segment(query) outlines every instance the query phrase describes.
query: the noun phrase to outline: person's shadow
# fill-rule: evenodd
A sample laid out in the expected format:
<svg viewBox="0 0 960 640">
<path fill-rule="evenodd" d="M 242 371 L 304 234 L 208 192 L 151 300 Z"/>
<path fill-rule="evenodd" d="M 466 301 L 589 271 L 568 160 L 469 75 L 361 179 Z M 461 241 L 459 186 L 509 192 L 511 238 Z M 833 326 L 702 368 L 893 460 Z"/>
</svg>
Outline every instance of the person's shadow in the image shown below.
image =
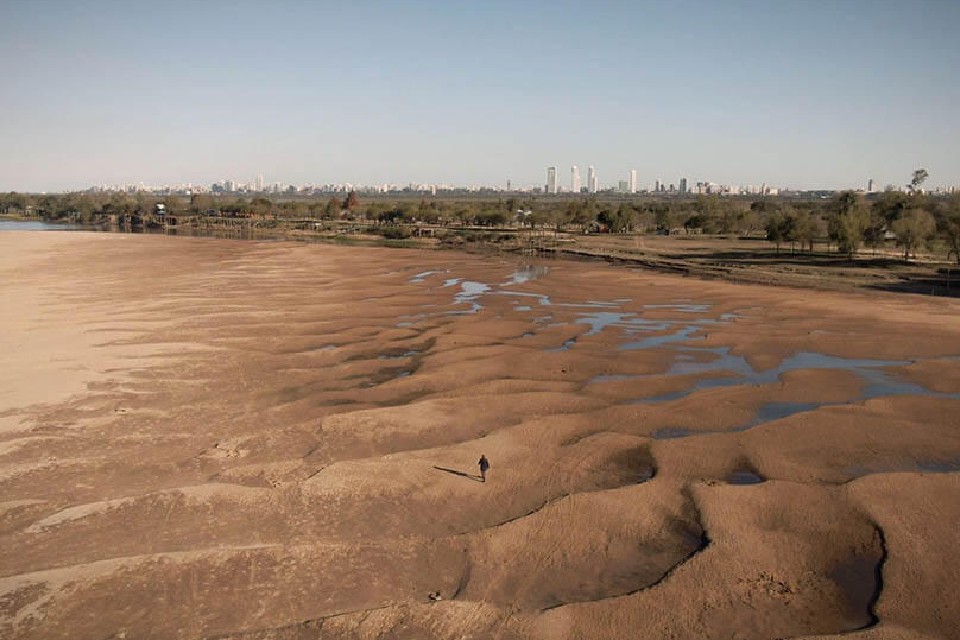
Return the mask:
<svg viewBox="0 0 960 640">
<path fill-rule="evenodd" d="M 433 466 L 434 469 L 448 473 L 454 475 L 466 478 L 474 481 L 481 482 L 482 480 L 481 476 L 477 475 L 473 475 L 459 470 L 452 469 L 435 466 Z"/>
</svg>

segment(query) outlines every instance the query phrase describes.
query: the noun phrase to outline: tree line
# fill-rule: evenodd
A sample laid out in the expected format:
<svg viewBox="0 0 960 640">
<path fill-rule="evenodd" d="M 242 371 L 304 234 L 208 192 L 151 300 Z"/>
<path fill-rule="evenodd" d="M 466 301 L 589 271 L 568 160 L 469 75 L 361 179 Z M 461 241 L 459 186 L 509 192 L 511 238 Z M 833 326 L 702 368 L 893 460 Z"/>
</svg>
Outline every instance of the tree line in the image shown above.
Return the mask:
<svg viewBox="0 0 960 640">
<path fill-rule="evenodd" d="M 98 223 L 116 215 L 149 214 L 161 203 L 170 214 L 222 216 L 257 216 L 284 219 L 349 220 L 387 225 L 423 224 L 555 229 L 559 231 L 652 234 L 696 233 L 769 239 L 779 253 L 783 244 L 812 254 L 817 243 L 851 257 L 863 247 L 875 249 L 896 243 L 907 260 L 920 248 L 943 251 L 960 262 L 960 193 L 938 198 L 923 194 L 921 187 L 926 172 L 918 169 L 905 192 L 892 190 L 868 195 L 846 190 L 829 199 L 803 200 L 770 197 L 753 200 L 712 195 L 686 199 L 604 199 L 595 197 L 575 198 L 564 201 L 536 196 L 465 200 L 436 198 L 397 200 L 369 198 L 362 202 L 354 191 L 340 197 L 304 199 L 228 198 L 205 194 L 159 197 L 143 194 L 105 193 L 32 194 L 0 193 L 0 214 L 33 215 L 46 219 Z"/>
</svg>

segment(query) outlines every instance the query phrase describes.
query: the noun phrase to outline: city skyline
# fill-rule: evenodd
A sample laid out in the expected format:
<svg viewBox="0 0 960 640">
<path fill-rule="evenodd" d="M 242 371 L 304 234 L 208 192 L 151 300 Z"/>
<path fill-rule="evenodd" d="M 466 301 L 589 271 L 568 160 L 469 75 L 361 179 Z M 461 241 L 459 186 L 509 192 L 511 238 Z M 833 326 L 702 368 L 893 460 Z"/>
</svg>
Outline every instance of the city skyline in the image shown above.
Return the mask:
<svg viewBox="0 0 960 640">
<path fill-rule="evenodd" d="M 636 169 L 629 169 L 626 179 L 615 178 L 615 182 L 601 183 L 595 166 L 588 167 L 588 185 L 583 187 L 578 165 L 571 165 L 570 188 L 561 185 L 557 166 L 547 166 L 546 183 L 513 185 L 509 178 L 505 184 L 460 184 L 425 182 L 367 184 L 354 182 L 336 183 L 317 181 L 296 184 L 286 181 L 267 183 L 262 172 L 249 182 L 240 180 L 224 179 L 211 183 L 189 181 L 176 183 L 154 184 L 139 182 L 92 185 L 76 192 L 164 192 L 184 194 L 195 193 L 312 193 L 357 191 L 386 193 L 407 192 L 430 193 L 461 191 L 486 191 L 569 195 L 573 193 L 593 194 L 597 193 L 698 195 L 720 194 L 725 195 L 776 195 L 786 193 L 820 192 L 848 190 L 871 193 L 889 190 L 908 191 L 912 188 L 905 184 L 886 184 L 881 186 L 873 178 L 867 178 L 860 184 L 837 189 L 799 189 L 776 184 L 740 182 L 736 183 L 720 183 L 705 179 L 690 180 L 687 176 L 680 176 L 676 182 L 666 182 L 659 177 L 645 184 L 639 184 Z M 940 194 L 960 192 L 960 185 L 942 185 L 927 182 L 923 190 L 930 193 Z"/>
<path fill-rule="evenodd" d="M 880 185 L 905 183 L 915 168 L 927 167 L 934 185 L 960 185 L 960 132 L 953 115 L 960 91 L 953 77 L 960 64 L 960 45 L 951 30 L 960 18 L 960 3 L 871 1 L 769 3 L 750 0 L 731 5 L 695 0 L 684 2 L 608 3 L 580 21 L 576 3 L 391 4 L 278 2 L 268 11 L 250 3 L 237 5 L 130 2 L 120 11 L 108 3 L 10 1 L 0 24 L 0 55 L 13 62 L 2 88 L 0 191 L 79 191 L 93 184 L 215 182 L 227 176 L 273 175 L 291 183 L 355 183 L 542 184 L 542 166 L 569 167 L 587 159 L 615 186 L 636 168 L 640 182 L 662 176 L 705 176 L 721 184 L 776 184 L 799 189 L 861 188 L 867 176 Z M 568 61 L 563 82 L 553 73 L 560 60 Z"/>
</svg>

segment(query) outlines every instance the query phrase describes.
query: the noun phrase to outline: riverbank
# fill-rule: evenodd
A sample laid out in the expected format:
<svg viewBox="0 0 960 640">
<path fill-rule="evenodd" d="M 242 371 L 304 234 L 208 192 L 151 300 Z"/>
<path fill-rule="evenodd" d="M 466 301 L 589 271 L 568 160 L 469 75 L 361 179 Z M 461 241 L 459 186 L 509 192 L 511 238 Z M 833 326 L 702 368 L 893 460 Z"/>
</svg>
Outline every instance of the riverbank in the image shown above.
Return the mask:
<svg viewBox="0 0 960 640">
<path fill-rule="evenodd" d="M 874 637 L 878 632 L 904 638 L 949 637 L 960 618 L 950 586 L 960 579 L 960 547 L 951 525 L 960 514 L 960 303 L 952 299 L 873 292 L 832 293 L 699 280 L 587 262 L 418 250 L 113 234 L 24 232 L 0 234 L 0 292 L 4 301 L 0 425 L 0 636 L 14 638 L 264 638 L 343 637 L 666 638 Z M 486 484 L 476 481 L 481 453 L 492 462 Z"/>
<path fill-rule="evenodd" d="M 596 260 L 630 268 L 637 268 L 698 278 L 828 291 L 882 291 L 953 297 L 960 296 L 960 266 L 927 255 L 907 263 L 896 250 L 866 250 L 853 259 L 826 251 L 808 252 L 788 247 L 778 250 L 766 240 L 750 238 L 695 236 L 660 236 L 555 233 L 518 229 L 427 227 L 430 231 L 414 234 L 408 230 L 399 238 L 388 238 L 365 230 L 363 225 L 347 223 L 316 228 L 311 224 L 290 225 L 279 223 L 269 227 L 215 228 L 132 228 L 72 225 L 68 228 L 120 233 L 136 233 L 251 240 L 286 240 L 359 246 L 468 251 L 488 255 L 510 255 L 581 260 Z M 21 228 L 33 230 L 62 228 L 60 223 L 47 223 L 31 220 Z M 0 228 L 12 226 L 0 219 Z"/>
</svg>

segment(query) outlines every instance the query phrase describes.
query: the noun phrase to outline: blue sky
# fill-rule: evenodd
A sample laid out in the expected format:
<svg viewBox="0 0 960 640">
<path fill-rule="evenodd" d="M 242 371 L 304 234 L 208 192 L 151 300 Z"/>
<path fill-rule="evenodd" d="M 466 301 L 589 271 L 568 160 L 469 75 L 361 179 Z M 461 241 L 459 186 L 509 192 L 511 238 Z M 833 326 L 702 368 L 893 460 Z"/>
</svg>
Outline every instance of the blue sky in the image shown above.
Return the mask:
<svg viewBox="0 0 960 640">
<path fill-rule="evenodd" d="M 0 55 L 5 73 L 0 86 L 0 190 L 34 191 L 85 188 L 93 184 L 251 181 L 262 173 L 268 182 L 369 183 L 542 184 L 547 165 L 557 165 L 565 185 L 571 164 L 596 166 L 602 184 L 614 184 L 636 168 L 642 185 L 686 177 L 722 183 L 835 188 L 906 182 L 913 168 L 927 167 L 931 185 L 960 185 L 960 36 L 960 0 L 812 0 L 628 2 L 458 2 L 183 2 L 0 0 Z"/>
</svg>

